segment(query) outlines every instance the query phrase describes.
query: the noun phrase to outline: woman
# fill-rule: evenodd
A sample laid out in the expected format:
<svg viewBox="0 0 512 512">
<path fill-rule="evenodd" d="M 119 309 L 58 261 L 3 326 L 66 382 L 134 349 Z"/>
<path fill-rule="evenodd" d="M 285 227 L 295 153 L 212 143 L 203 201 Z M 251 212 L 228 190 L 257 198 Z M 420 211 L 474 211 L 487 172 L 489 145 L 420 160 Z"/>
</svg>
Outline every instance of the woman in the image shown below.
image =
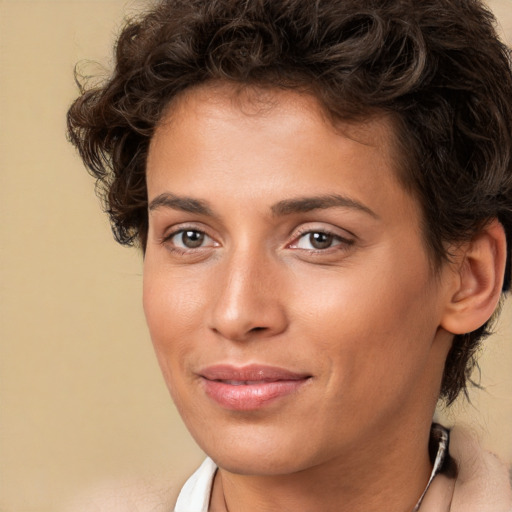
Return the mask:
<svg viewBox="0 0 512 512">
<path fill-rule="evenodd" d="M 144 309 L 159 362 L 170 391 L 188 429 L 209 457 L 182 490 L 175 511 L 314 511 L 509 510 L 512 505 L 506 473 L 491 457 L 475 452 L 466 458 L 468 448 L 449 447 L 449 431 L 431 421 L 439 398 L 450 404 L 464 390 L 479 342 L 486 334 L 503 292 L 509 290 L 512 225 L 512 80 L 507 51 L 496 37 L 491 14 L 476 0 L 370 1 L 167 0 L 124 29 L 117 45 L 116 68 L 110 80 L 98 89 L 84 90 L 68 113 L 70 137 L 101 186 L 118 242 L 139 243 L 144 253 Z"/>
</svg>

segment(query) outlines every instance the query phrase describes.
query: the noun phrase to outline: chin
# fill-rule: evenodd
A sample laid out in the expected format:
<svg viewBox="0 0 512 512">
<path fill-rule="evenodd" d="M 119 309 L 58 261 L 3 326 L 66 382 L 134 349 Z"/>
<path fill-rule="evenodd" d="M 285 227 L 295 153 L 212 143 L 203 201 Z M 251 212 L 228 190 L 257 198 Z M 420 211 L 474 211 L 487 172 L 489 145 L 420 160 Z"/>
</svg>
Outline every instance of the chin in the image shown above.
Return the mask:
<svg viewBox="0 0 512 512">
<path fill-rule="evenodd" d="M 314 450 L 308 450 L 303 438 L 299 440 L 295 439 L 290 431 L 270 433 L 268 428 L 257 431 L 250 429 L 236 429 L 239 431 L 229 433 L 223 430 L 221 436 L 208 436 L 206 443 L 198 436 L 194 436 L 202 449 L 218 466 L 227 471 L 235 474 L 246 475 L 273 476 L 291 474 L 315 465 L 322 456 Z"/>
<path fill-rule="evenodd" d="M 218 466 L 227 471 L 234 474 L 260 476 L 273 476 L 286 475 L 298 472 L 307 468 L 308 464 L 303 464 L 294 457 L 292 461 L 289 453 L 286 458 L 280 457 L 274 453 L 261 453 L 247 450 L 244 452 L 239 452 L 235 454 L 229 453 L 214 454 L 211 457 Z"/>
</svg>

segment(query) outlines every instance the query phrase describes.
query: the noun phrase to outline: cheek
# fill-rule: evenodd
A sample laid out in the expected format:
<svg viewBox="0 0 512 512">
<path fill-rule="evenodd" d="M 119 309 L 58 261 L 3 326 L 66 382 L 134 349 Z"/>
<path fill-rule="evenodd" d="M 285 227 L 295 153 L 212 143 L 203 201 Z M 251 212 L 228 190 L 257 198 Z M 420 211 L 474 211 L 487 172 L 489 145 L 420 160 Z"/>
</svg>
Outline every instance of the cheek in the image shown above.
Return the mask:
<svg viewBox="0 0 512 512">
<path fill-rule="evenodd" d="M 198 281 L 197 273 L 187 272 L 174 272 L 166 265 L 148 258 L 144 263 L 143 300 L 144 311 L 150 332 L 155 342 L 165 342 L 165 340 L 179 340 L 181 335 L 186 334 L 196 323 L 196 319 L 199 315 L 204 303 L 204 291 L 206 287 Z"/>
<path fill-rule="evenodd" d="M 188 333 L 190 329 L 190 303 L 184 298 L 172 287 L 166 286 L 163 279 L 153 280 L 151 275 L 145 274 L 144 281 L 143 300 L 144 310 L 156 356 L 164 379 L 173 401 L 180 413 L 185 418 L 191 402 L 187 397 L 187 388 L 183 378 L 184 372 L 183 367 L 190 344 L 186 342 L 190 337 Z M 189 407 L 184 407 L 184 402 L 189 403 Z"/>
<path fill-rule="evenodd" d="M 150 261 L 146 260 L 144 269 L 143 292 L 143 304 L 146 320 L 156 355 L 167 385 L 173 395 L 174 382 L 181 372 L 177 371 L 185 359 L 185 355 L 190 346 L 189 340 L 192 326 L 196 325 L 195 319 L 198 315 L 197 311 L 200 306 L 197 299 L 189 291 L 193 286 L 180 287 L 167 273 L 156 271 Z"/>
<path fill-rule="evenodd" d="M 319 352 L 329 358 L 329 364 L 340 379 L 350 380 L 352 384 L 359 383 L 363 386 L 374 386 L 376 381 L 389 382 L 406 380 L 425 362 L 438 326 L 436 310 L 435 292 L 432 288 L 432 281 L 427 264 L 421 266 L 421 270 L 407 262 L 418 261 L 418 257 L 391 258 L 381 253 L 372 265 L 366 265 L 361 273 L 354 268 L 324 276 L 319 275 L 310 283 L 305 283 L 301 293 L 298 289 L 293 295 L 301 299 L 297 309 L 303 312 L 303 332 L 308 332 L 308 338 L 316 339 L 315 344 Z M 304 289 L 310 290 L 306 295 Z"/>
</svg>

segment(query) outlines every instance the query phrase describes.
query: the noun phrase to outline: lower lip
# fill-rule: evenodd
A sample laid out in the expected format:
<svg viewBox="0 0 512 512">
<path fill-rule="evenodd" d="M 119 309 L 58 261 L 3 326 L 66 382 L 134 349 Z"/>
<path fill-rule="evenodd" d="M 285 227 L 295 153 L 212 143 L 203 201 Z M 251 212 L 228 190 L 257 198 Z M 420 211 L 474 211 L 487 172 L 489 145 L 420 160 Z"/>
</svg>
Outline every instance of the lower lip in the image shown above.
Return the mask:
<svg viewBox="0 0 512 512">
<path fill-rule="evenodd" d="M 224 408 L 232 410 L 247 411 L 259 409 L 276 400 L 296 392 L 308 379 L 286 380 L 270 382 L 264 382 L 245 385 L 234 385 L 219 381 L 209 380 L 203 378 L 206 394 L 217 403 Z"/>
</svg>

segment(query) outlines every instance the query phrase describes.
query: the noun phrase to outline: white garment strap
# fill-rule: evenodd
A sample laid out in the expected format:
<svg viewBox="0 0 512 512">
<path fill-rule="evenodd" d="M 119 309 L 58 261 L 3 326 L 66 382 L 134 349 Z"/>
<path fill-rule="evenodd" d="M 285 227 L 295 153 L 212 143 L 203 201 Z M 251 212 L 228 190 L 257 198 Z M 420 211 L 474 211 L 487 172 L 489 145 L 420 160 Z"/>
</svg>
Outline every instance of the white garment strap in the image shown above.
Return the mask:
<svg viewBox="0 0 512 512">
<path fill-rule="evenodd" d="M 214 476 L 217 469 L 216 465 L 210 458 L 206 458 L 205 460 L 192 476 L 187 481 L 183 487 L 178 497 L 174 511 L 177 512 L 208 512 L 209 503 Z"/>
</svg>

